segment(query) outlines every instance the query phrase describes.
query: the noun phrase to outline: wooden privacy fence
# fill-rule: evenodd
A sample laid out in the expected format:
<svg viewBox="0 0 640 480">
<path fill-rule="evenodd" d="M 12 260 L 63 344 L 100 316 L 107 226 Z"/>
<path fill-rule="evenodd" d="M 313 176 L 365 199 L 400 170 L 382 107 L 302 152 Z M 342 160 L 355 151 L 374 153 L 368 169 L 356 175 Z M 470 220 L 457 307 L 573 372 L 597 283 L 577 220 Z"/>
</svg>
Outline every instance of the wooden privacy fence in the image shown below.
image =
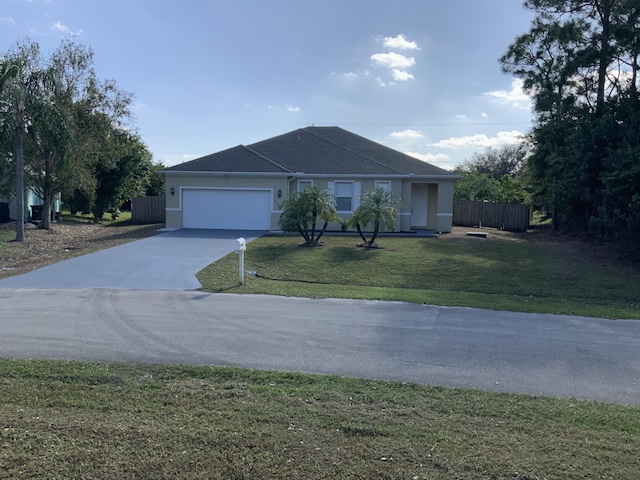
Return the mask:
<svg viewBox="0 0 640 480">
<path fill-rule="evenodd" d="M 159 196 L 139 197 L 133 199 L 131 204 L 132 222 L 137 223 L 165 223 L 166 219 L 165 206 L 166 208 L 166 200 L 164 195 Z"/>
<path fill-rule="evenodd" d="M 459 226 L 467 226 L 490 227 L 510 231 L 524 231 L 528 228 L 531 216 L 531 209 L 530 205 L 502 203 L 495 203 L 475 201 L 459 200 L 454 200 L 453 223 Z"/>
</svg>

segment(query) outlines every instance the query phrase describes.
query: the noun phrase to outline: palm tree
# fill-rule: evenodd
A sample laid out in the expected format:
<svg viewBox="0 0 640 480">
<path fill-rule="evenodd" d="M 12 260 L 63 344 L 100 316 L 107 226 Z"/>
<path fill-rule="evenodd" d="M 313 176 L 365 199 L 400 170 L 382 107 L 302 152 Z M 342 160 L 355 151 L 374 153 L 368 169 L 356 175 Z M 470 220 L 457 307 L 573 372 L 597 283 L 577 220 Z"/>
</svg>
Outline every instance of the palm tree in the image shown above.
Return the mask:
<svg viewBox="0 0 640 480">
<path fill-rule="evenodd" d="M 373 190 L 365 193 L 360 197 L 361 203 L 347 223 L 347 226 L 355 226 L 363 242 L 360 246 L 371 248 L 377 248 L 378 246 L 375 242 L 381 227 L 391 229 L 395 228 L 396 220 L 399 214 L 396 205 L 399 205 L 399 201 L 389 190 L 377 187 Z M 371 225 L 374 226 L 371 237 L 368 241 L 361 228 Z"/>
<path fill-rule="evenodd" d="M 290 232 L 299 232 L 306 242 L 302 246 L 321 246 L 320 238 L 322 237 L 326 230 L 330 221 L 340 221 L 336 214 L 336 207 L 331 200 L 331 198 L 326 190 L 322 191 L 317 185 L 306 189 L 302 193 L 294 192 L 290 197 L 283 205 L 283 212 L 280 218 L 280 227 L 283 231 Z M 317 231 L 317 222 L 322 221 L 324 225 Z"/>
<path fill-rule="evenodd" d="M 26 103 L 28 94 L 25 63 L 22 58 L 4 58 L 0 68 L 0 93 L 1 115 L 0 124 L 4 133 L 10 133 L 15 139 L 16 185 L 16 208 L 17 212 L 16 227 L 16 242 L 24 242 L 24 168 L 23 135 L 26 131 L 28 120 L 26 113 Z"/>
</svg>

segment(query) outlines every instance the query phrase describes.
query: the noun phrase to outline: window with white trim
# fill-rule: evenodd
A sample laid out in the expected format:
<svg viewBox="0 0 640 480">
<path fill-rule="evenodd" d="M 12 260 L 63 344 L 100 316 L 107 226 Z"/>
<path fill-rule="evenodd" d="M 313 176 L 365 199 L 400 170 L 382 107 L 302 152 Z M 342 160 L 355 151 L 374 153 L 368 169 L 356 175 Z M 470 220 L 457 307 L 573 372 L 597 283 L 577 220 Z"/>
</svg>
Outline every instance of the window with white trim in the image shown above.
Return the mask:
<svg viewBox="0 0 640 480">
<path fill-rule="evenodd" d="M 340 182 L 338 180 L 335 184 L 335 196 L 337 209 L 338 211 L 349 212 L 353 211 L 354 199 L 354 186 L 353 182 Z"/>
<path fill-rule="evenodd" d="M 301 193 L 307 188 L 312 188 L 313 186 L 313 180 L 298 180 L 298 186 L 297 191 Z"/>
<path fill-rule="evenodd" d="M 375 181 L 375 187 L 377 188 L 381 188 L 386 191 L 389 192 L 391 191 L 391 181 Z"/>
<path fill-rule="evenodd" d="M 328 193 L 334 200 L 338 212 L 343 213 L 351 213 L 357 209 L 360 204 L 361 182 L 353 181 L 330 181 L 328 184 Z"/>
</svg>

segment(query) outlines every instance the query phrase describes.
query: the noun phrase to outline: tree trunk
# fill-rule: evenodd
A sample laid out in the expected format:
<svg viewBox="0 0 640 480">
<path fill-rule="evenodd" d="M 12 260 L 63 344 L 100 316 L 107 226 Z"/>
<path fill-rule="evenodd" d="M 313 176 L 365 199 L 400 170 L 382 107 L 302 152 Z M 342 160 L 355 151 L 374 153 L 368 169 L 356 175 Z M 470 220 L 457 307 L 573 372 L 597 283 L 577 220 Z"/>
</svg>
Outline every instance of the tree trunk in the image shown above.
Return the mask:
<svg viewBox="0 0 640 480">
<path fill-rule="evenodd" d="M 379 231 L 380 222 L 376 220 L 375 224 L 374 229 L 371 240 L 369 242 L 369 247 L 372 247 L 374 244 L 376 238 L 377 238 Z"/>
<path fill-rule="evenodd" d="M 19 124 L 16 130 L 16 207 L 17 211 L 16 226 L 16 242 L 24 242 L 24 225 L 25 221 L 24 208 L 24 163 L 23 150 L 22 131 L 23 125 Z"/>
<path fill-rule="evenodd" d="M 316 242 L 320 242 L 320 239 L 326 231 L 326 230 L 328 226 L 328 220 L 325 220 L 325 221 L 321 230 L 317 238 L 316 237 Z"/>
<path fill-rule="evenodd" d="M 599 54 L 598 77 L 597 93 L 596 116 L 599 117 L 603 114 L 605 102 L 605 87 L 607 79 L 607 70 L 609 66 L 611 45 L 610 47 L 611 29 L 611 0 L 601 0 L 600 2 L 596 2 L 596 6 L 600 15 L 601 25 L 600 50 Z"/>
<path fill-rule="evenodd" d="M 45 171 L 44 188 L 42 193 L 43 195 L 43 210 L 40 228 L 43 229 L 49 230 L 51 226 L 51 211 L 53 196 L 52 188 L 51 171 L 51 160 L 47 159 L 45 162 Z"/>
<path fill-rule="evenodd" d="M 367 240 L 362 231 L 361 226 L 359 222 L 356 222 L 356 228 L 361 239 L 362 239 L 365 244 L 367 243 Z"/>
</svg>

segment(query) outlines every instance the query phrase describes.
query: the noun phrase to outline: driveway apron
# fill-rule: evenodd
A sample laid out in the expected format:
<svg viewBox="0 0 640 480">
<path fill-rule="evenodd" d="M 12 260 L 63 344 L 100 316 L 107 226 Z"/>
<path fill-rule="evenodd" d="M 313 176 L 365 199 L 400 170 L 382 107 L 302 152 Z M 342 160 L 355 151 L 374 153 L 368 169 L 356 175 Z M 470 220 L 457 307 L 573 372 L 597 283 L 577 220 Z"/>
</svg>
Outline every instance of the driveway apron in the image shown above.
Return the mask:
<svg viewBox="0 0 640 480">
<path fill-rule="evenodd" d="M 35 270 L 28 273 L 0 280 L 0 288 L 35 288 L 90 289 L 190 290 L 202 287 L 195 275 L 199 270 L 234 251 L 238 248 L 237 238 L 244 237 L 248 243 L 264 233 L 259 231 L 204 230 L 195 229 L 182 229 L 177 231 L 162 233 L 154 236 L 78 257 Z"/>
</svg>

